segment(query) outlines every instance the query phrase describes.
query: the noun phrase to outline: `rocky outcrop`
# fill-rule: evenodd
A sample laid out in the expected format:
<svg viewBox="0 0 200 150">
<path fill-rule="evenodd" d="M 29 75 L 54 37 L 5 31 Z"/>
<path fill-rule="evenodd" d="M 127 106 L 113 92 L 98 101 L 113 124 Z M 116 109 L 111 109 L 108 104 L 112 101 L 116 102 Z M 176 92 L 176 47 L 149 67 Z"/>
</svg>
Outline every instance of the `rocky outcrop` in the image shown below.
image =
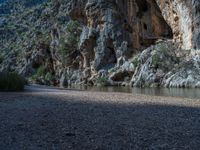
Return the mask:
<svg viewBox="0 0 200 150">
<path fill-rule="evenodd" d="M 162 84 L 166 87 L 186 88 L 200 88 L 200 55 L 196 52 L 195 51 L 191 59 L 187 61 L 183 61 L 179 66 L 175 68 L 165 75 L 165 77 Z"/>
<path fill-rule="evenodd" d="M 154 46 L 149 47 L 140 54 L 134 58 L 133 62 L 137 68 L 133 76 L 132 80 L 132 84 L 133 86 L 142 87 L 156 87 L 161 86 L 162 82 L 163 79 L 166 74 L 167 73 L 177 66 L 178 66 L 179 62 L 180 61 L 176 55 L 176 52 L 177 46 L 173 44 L 173 43 L 169 41 L 170 42 L 161 42 L 161 43 Z"/>
</svg>

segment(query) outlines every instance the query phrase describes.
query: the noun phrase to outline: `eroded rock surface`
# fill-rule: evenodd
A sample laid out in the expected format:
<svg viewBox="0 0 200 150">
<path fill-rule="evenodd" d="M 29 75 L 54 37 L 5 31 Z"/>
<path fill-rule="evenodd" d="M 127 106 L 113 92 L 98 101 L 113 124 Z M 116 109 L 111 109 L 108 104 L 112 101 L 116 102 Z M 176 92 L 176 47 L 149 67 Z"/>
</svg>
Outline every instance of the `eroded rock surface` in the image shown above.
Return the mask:
<svg viewBox="0 0 200 150">
<path fill-rule="evenodd" d="M 178 65 L 180 60 L 178 58 L 175 52 L 177 48 L 178 47 L 171 42 L 163 42 L 161 43 L 150 47 L 145 50 L 140 54 L 134 58 L 133 62 L 137 68 L 134 75 L 132 79 L 132 82 L 133 86 L 142 87 L 156 87 L 161 86 L 163 78 L 164 78 L 165 74 L 169 72 L 172 68 L 174 68 Z"/>
<path fill-rule="evenodd" d="M 117 59 L 123 56 L 127 58 L 131 58 L 134 51 L 138 51 L 154 43 L 157 39 L 164 38 L 168 38 L 172 37 L 171 29 L 164 20 L 158 7 L 154 1 L 143 1 L 135 0 L 127 1 L 117 0 L 119 1 L 111 0 L 103 0 L 101 1 L 90 0 L 81 2 L 73 1 L 71 11 L 70 9 L 72 19 L 78 19 L 83 21 L 87 27 L 85 27 L 82 33 L 80 47 L 84 57 L 84 63 L 87 68 L 90 64 L 87 62 L 93 60 L 94 62 L 94 67 L 97 71 L 103 68 L 108 68 L 117 63 Z M 77 3 L 79 7 L 77 7 L 76 3 Z M 85 7 L 81 6 L 85 4 Z"/>
<path fill-rule="evenodd" d="M 200 59 L 199 54 L 195 54 L 189 61 L 183 61 L 179 66 L 175 68 L 167 74 L 166 74 L 162 84 L 166 87 L 187 88 L 199 88 L 200 86 Z"/>
<path fill-rule="evenodd" d="M 0 24 L 0 31 L 2 43 L 1 48 L 3 52 L 2 56 L 0 54 L 0 71 L 16 71 L 33 79 L 37 78 L 40 82 L 44 84 L 48 83 L 61 86 L 75 84 L 98 85 L 99 83 L 105 85 L 159 86 L 176 87 L 199 87 L 195 84 L 199 79 L 199 74 L 198 61 L 194 58 L 191 52 L 200 48 L 199 28 L 200 2 L 196 0 L 128 0 L 61 0 L 59 1 L 53 1 L 41 6 L 33 7 L 31 11 L 24 10 L 24 13 L 14 13 L 10 18 L 2 17 Z M 192 74 L 192 80 L 188 81 L 188 77 Z M 1 61 L 1 56 L 7 58 Z M 15 10 L 21 12 L 23 8 L 19 10 Z M 188 73 L 183 73 L 183 69 Z M 184 77 L 179 75 L 185 74 Z"/>
<path fill-rule="evenodd" d="M 200 1 L 198 0 L 166 0 L 164 1 L 156 0 L 162 11 L 162 13 L 164 17 L 171 27 L 173 31 L 174 40 L 179 43 L 182 47 L 184 49 L 200 49 L 200 32 L 199 28 L 200 16 Z"/>
</svg>

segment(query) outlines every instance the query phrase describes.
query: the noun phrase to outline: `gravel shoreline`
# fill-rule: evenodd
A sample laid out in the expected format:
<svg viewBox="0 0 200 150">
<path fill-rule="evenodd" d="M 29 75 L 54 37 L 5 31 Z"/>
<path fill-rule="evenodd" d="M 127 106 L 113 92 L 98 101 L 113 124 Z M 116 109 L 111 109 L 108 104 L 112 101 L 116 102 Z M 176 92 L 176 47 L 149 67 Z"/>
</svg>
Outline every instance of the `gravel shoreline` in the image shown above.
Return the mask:
<svg viewBox="0 0 200 150">
<path fill-rule="evenodd" d="M 200 99 L 194 99 L 167 97 L 161 97 L 133 94 L 121 93 L 92 92 L 73 90 L 66 90 L 41 87 L 29 87 L 25 92 L 17 93 L 0 93 L 0 149 L 5 150 L 21 150 L 25 149 L 32 150 L 64 150 L 68 149 L 79 150 L 127 150 L 131 149 L 138 150 L 146 150 L 163 149 L 198 150 L 200 146 Z"/>
</svg>

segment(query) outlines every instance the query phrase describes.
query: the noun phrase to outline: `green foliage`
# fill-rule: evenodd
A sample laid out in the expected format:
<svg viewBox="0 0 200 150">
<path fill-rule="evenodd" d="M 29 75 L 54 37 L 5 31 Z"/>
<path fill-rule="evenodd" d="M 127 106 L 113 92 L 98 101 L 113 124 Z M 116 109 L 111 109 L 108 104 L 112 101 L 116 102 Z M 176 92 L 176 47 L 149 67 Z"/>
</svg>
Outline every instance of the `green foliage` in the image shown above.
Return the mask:
<svg viewBox="0 0 200 150">
<path fill-rule="evenodd" d="M 167 45 L 163 43 L 160 43 L 158 46 L 158 51 L 163 52 L 164 53 L 168 51 L 169 47 L 167 47 Z"/>
<path fill-rule="evenodd" d="M 61 56 L 62 62 L 65 63 L 66 59 L 70 49 L 66 41 L 62 38 L 60 41 L 59 50 L 59 52 Z"/>
<path fill-rule="evenodd" d="M 79 35 L 80 37 L 79 32 L 81 31 L 81 27 L 78 21 L 70 21 L 67 26 L 67 29 L 66 29 L 69 35 L 64 39 L 66 40 L 64 40 L 66 45 L 69 46 L 68 49 L 69 47 L 76 48 L 78 47 L 79 39 Z"/>
<path fill-rule="evenodd" d="M 59 15 L 57 19 L 57 21 L 60 23 L 58 24 L 65 25 L 68 23 L 68 17 L 67 19 L 66 14 L 62 14 L 64 15 Z"/>
<path fill-rule="evenodd" d="M 46 68 L 44 66 L 40 66 L 37 70 L 36 75 L 38 77 L 45 76 Z"/>
<path fill-rule="evenodd" d="M 139 63 L 139 58 L 138 57 L 134 58 L 134 60 L 132 62 L 134 66 L 134 67 L 138 67 L 138 66 L 140 62 Z"/>
<path fill-rule="evenodd" d="M 155 52 L 152 56 L 152 65 L 159 67 L 157 66 L 162 65 L 161 61 L 162 62 L 161 58 L 166 57 L 170 57 L 170 53 L 169 55 L 170 49 L 173 47 L 169 47 L 171 46 L 165 43 L 159 43 L 156 47 L 154 51 Z M 164 65 L 163 67 L 165 67 Z"/>
<path fill-rule="evenodd" d="M 46 2 L 41 4 L 41 6 L 45 8 L 49 6 L 49 3 L 52 1 L 50 0 L 46 0 Z"/>
<path fill-rule="evenodd" d="M 77 21 L 70 21 L 67 26 L 67 30 L 66 28 L 67 32 L 73 33 L 78 31 L 81 30 L 80 23 Z"/>
<path fill-rule="evenodd" d="M 158 54 L 154 54 L 152 57 L 152 65 L 157 66 L 158 66 L 160 62 L 160 58 L 159 58 Z"/>
<path fill-rule="evenodd" d="M 62 58 L 62 62 L 65 64 L 67 61 L 68 56 L 74 51 L 78 49 L 79 37 L 80 35 L 79 34 L 80 24 L 76 21 L 70 21 L 67 26 L 67 30 L 66 28 L 68 35 L 65 37 L 63 37 L 60 39 L 59 52 Z"/>
<path fill-rule="evenodd" d="M 35 45 L 40 45 L 40 49 L 41 48 L 47 51 L 48 52 L 50 52 L 50 48 L 51 38 L 47 33 L 43 33 L 42 35 L 38 35 L 38 41 L 36 42 L 39 42 Z"/>
<path fill-rule="evenodd" d="M 79 38 L 80 37 L 75 36 L 71 35 L 73 36 L 68 36 L 66 39 L 66 44 L 69 46 L 75 47 L 74 48 L 78 46 Z"/>
<path fill-rule="evenodd" d="M 108 77 L 99 77 L 97 80 L 97 84 L 101 86 L 106 86 L 108 83 Z"/>
<path fill-rule="evenodd" d="M 1 53 L 0 56 L 0 65 L 3 61 L 3 57 Z"/>
<path fill-rule="evenodd" d="M 36 71 L 36 72 L 31 78 L 32 80 L 36 80 L 41 77 L 44 77 L 46 73 L 46 68 L 44 66 L 40 66 Z"/>
<path fill-rule="evenodd" d="M 77 49 L 79 40 L 78 37 L 72 35 L 67 37 L 65 38 L 67 39 L 62 38 L 60 41 L 60 45 L 59 50 L 61 55 L 64 56 L 68 55 L 68 54 L 74 50 L 75 50 Z"/>
<path fill-rule="evenodd" d="M 37 69 L 36 73 L 29 79 L 39 84 L 51 85 L 54 78 L 53 74 L 49 72 L 48 72 L 47 68 L 43 67 L 45 66 L 41 66 Z"/>
<path fill-rule="evenodd" d="M 53 76 L 49 71 L 45 76 L 45 80 L 48 81 L 52 81 L 54 77 Z"/>
<path fill-rule="evenodd" d="M 25 81 L 21 76 L 16 73 L 0 73 L 0 91 L 20 91 L 24 89 Z"/>
</svg>

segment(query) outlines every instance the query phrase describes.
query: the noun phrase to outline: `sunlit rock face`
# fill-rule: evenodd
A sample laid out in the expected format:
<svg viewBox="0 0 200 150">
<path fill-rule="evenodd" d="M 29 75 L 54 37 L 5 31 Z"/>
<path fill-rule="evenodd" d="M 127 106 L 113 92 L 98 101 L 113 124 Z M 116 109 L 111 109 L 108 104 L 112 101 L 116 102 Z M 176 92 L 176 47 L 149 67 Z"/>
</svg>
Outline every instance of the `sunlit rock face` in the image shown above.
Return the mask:
<svg viewBox="0 0 200 150">
<path fill-rule="evenodd" d="M 180 44 L 183 49 L 200 49 L 200 33 L 199 29 L 200 15 L 200 1 L 198 0 L 166 0 L 160 1 L 162 0 L 156 0 L 158 4 L 162 11 L 162 14 L 173 30 L 174 40 Z"/>
<path fill-rule="evenodd" d="M 159 8 L 154 0 L 91 0 L 85 1 L 71 1 L 69 9 L 70 14 L 73 19 L 77 19 L 82 21 L 86 26 L 83 31 L 81 38 L 80 48 L 84 57 L 84 66 L 89 68 L 91 60 L 94 60 L 93 65 L 96 70 L 99 70 L 106 67 L 110 67 L 116 64 L 118 58 L 122 57 L 130 58 L 135 51 L 138 51 L 147 47 L 154 43 L 157 39 L 168 38 L 172 38 L 172 33 L 171 29 L 165 21 L 161 13 Z"/>
<path fill-rule="evenodd" d="M 192 5 L 193 9 L 192 7 L 193 21 L 193 35 L 194 33 L 193 38 L 193 44 L 194 48 L 200 49 L 200 1 L 196 0 L 192 0 Z"/>
</svg>

